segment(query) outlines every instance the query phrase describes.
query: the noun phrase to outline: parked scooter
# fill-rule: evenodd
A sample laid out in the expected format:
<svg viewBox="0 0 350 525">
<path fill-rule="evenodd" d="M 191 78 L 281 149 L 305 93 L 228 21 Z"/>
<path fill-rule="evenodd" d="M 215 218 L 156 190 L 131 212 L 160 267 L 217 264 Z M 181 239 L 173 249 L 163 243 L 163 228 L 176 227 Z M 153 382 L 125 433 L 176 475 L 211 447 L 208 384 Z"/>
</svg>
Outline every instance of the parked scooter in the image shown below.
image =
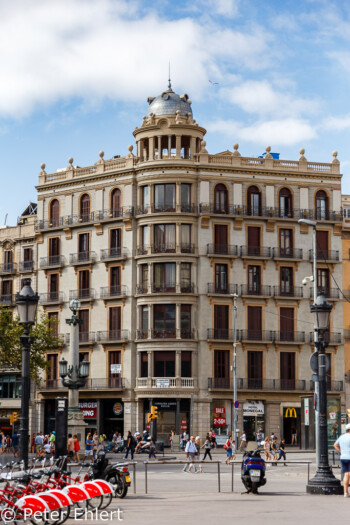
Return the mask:
<svg viewBox="0 0 350 525">
<path fill-rule="evenodd" d="M 242 462 L 241 471 L 241 478 L 244 485 L 248 493 L 258 494 L 258 488 L 266 484 L 265 472 L 266 470 L 265 461 L 261 457 L 259 448 L 254 451 L 248 452 L 248 451 L 244 453 Z"/>
<path fill-rule="evenodd" d="M 109 482 L 114 487 L 115 495 L 116 497 L 123 498 L 127 495 L 128 488 L 131 484 L 130 474 L 128 464 L 119 462 L 111 464 L 109 462 L 104 451 L 99 451 L 93 466 L 93 475 L 94 479 L 103 479 Z"/>
</svg>

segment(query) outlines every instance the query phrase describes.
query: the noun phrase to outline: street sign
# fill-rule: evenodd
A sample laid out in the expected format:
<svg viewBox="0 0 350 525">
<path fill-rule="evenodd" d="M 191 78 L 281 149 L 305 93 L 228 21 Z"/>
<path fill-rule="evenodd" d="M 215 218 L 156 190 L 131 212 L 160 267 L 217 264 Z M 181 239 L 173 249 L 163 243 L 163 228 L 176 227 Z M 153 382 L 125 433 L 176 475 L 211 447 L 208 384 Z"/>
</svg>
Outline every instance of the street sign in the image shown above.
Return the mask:
<svg viewBox="0 0 350 525">
<path fill-rule="evenodd" d="M 319 353 L 315 352 L 310 356 L 310 366 L 313 372 L 315 372 L 315 374 L 318 374 L 318 354 Z M 330 368 L 330 360 L 328 355 L 326 353 L 325 358 L 325 362 L 326 372 L 328 372 Z"/>
<path fill-rule="evenodd" d="M 224 417 L 214 417 L 213 421 L 213 425 L 216 426 L 225 426 L 226 424 L 226 418 Z"/>
<path fill-rule="evenodd" d="M 237 401 L 235 401 L 234 405 L 236 409 L 239 408 L 239 402 Z"/>
</svg>

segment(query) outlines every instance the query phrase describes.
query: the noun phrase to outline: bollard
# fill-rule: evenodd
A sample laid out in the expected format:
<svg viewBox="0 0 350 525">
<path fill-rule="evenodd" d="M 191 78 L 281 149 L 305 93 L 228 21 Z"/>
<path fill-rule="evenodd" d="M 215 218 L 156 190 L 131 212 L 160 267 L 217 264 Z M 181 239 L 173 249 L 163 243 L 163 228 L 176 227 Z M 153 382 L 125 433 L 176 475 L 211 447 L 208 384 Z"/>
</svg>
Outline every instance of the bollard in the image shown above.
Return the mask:
<svg viewBox="0 0 350 525">
<path fill-rule="evenodd" d="M 136 464 L 134 461 L 133 466 L 133 486 L 134 490 L 133 491 L 135 495 L 136 493 Z"/>
<path fill-rule="evenodd" d="M 233 494 L 234 490 L 234 464 L 233 461 L 231 464 L 232 468 L 232 472 L 231 487 L 231 491 Z"/>
<path fill-rule="evenodd" d="M 217 463 L 218 467 L 218 490 L 219 494 L 221 492 L 220 479 L 220 464 L 219 462 Z"/>
<path fill-rule="evenodd" d="M 147 464 L 145 461 L 145 494 L 149 493 L 148 492 L 147 481 Z"/>
</svg>

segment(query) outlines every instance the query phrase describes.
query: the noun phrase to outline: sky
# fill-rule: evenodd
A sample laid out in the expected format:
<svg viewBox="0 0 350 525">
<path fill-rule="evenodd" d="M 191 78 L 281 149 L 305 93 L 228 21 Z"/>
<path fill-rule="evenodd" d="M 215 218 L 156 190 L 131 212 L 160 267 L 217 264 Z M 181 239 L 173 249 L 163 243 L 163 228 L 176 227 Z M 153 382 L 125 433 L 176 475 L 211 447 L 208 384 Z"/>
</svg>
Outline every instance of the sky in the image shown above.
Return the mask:
<svg viewBox="0 0 350 525">
<path fill-rule="evenodd" d="M 311 162 L 331 162 L 333 150 L 337 150 L 343 176 L 342 191 L 350 194 L 350 3 L 346 0 L 25 0 L 0 0 L 0 216 L 0 225 L 14 223 L 30 201 L 35 201 L 40 165 L 45 162 L 47 174 L 67 166 L 69 157 L 74 157 L 74 165 L 87 166 L 97 162 L 99 150 L 105 151 L 105 158 L 127 154 L 128 144 L 134 144 L 132 132 L 147 112 L 147 96 L 156 96 L 166 89 L 170 61 L 172 86 L 178 94 L 187 93 L 192 101 L 193 115 L 197 122 L 207 129 L 206 141 L 209 154 L 230 149 L 238 141 L 241 155 L 254 156 L 264 153 L 267 144 L 284 159 L 299 159 L 299 148 L 305 148 L 305 157 Z"/>
</svg>

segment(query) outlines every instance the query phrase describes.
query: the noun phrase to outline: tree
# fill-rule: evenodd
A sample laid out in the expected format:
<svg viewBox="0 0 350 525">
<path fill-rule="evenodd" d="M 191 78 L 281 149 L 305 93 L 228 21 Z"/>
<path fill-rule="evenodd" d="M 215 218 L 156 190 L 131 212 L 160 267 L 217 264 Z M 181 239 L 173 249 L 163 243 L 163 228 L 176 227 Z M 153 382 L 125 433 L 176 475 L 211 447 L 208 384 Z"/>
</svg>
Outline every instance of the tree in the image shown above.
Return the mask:
<svg viewBox="0 0 350 525">
<path fill-rule="evenodd" d="M 30 371 L 31 379 L 38 383 L 42 375 L 42 371 L 49 367 L 49 363 L 46 359 L 46 351 L 55 350 L 62 345 L 60 338 L 56 335 L 56 328 L 48 318 L 44 312 L 39 317 L 37 313 L 37 319 L 35 324 L 32 328 L 30 334 L 33 339 L 30 354 Z M 9 369 L 21 370 L 22 356 L 22 346 L 19 339 L 23 332 L 23 328 L 19 323 L 19 317 L 13 317 L 12 312 L 3 307 L 0 307 L 0 368 Z"/>
</svg>

